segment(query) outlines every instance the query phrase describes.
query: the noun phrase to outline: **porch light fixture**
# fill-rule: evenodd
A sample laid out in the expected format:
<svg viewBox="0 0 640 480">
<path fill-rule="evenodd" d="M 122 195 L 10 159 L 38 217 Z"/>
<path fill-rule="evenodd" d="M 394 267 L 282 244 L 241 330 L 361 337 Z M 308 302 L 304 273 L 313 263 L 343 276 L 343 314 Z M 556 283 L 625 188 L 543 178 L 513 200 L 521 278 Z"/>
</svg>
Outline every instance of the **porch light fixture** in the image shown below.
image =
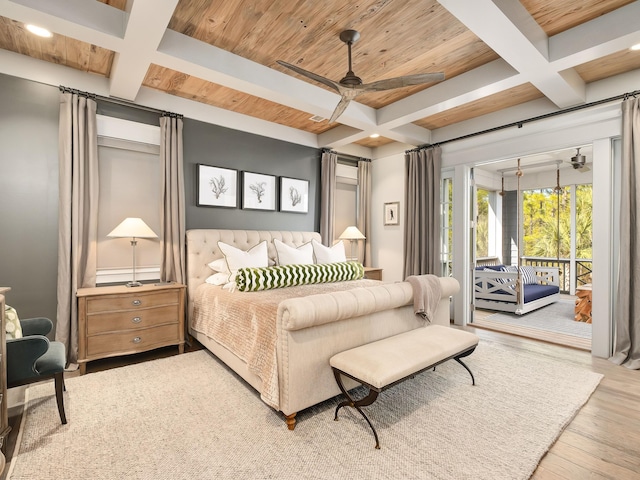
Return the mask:
<svg viewBox="0 0 640 480">
<path fill-rule="evenodd" d="M 106 236 L 116 238 L 131 238 L 131 243 L 133 254 L 133 280 L 125 285 L 128 287 L 137 287 L 142 285 L 140 282 L 136 281 L 136 260 L 135 249 L 137 242 L 136 238 L 157 238 L 157 236 L 145 222 L 140 218 L 126 218 Z"/>
<path fill-rule="evenodd" d="M 369 136 L 371 138 L 377 138 L 381 135 L 377 133 L 374 133 Z"/>
<path fill-rule="evenodd" d="M 639 51 L 640 49 L 640 43 L 638 44 L 636 44 L 630 47 L 630 50 L 635 51 Z"/>
<path fill-rule="evenodd" d="M 357 240 L 365 239 L 366 237 L 360 232 L 356 226 L 350 226 L 345 229 L 345 231 L 340 235 L 339 239 L 344 240 L 350 240 L 351 244 L 351 259 L 354 259 L 354 245 Z"/>
</svg>

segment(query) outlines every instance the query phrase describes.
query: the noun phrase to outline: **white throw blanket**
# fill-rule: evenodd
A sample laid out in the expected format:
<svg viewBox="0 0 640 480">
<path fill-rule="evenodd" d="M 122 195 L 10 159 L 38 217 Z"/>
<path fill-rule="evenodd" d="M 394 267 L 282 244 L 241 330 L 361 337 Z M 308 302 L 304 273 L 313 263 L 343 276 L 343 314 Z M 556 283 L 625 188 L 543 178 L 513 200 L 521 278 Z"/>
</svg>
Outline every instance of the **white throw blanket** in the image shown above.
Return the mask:
<svg viewBox="0 0 640 480">
<path fill-rule="evenodd" d="M 414 313 L 420 316 L 430 323 L 434 317 L 441 295 L 441 285 L 438 277 L 434 275 L 429 274 L 425 275 L 414 275 L 407 277 L 406 281 L 412 286 L 414 303 Z"/>
</svg>

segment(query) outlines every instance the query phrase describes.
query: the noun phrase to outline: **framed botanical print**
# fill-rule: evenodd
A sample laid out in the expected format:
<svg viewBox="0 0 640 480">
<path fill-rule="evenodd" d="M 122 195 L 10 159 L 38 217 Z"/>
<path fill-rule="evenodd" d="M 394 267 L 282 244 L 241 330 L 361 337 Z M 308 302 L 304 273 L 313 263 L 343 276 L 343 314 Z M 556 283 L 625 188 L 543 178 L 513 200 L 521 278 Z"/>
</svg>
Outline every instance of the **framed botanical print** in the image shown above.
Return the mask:
<svg viewBox="0 0 640 480">
<path fill-rule="evenodd" d="M 280 211 L 283 212 L 308 213 L 309 181 L 299 179 L 284 177 L 280 177 Z"/>
<path fill-rule="evenodd" d="M 276 210 L 276 176 L 244 171 L 242 173 L 242 209 L 267 210 Z"/>
<path fill-rule="evenodd" d="M 200 164 L 197 164 L 197 206 L 209 206 L 235 208 L 237 207 L 237 192 L 238 174 L 237 170 Z"/>
</svg>

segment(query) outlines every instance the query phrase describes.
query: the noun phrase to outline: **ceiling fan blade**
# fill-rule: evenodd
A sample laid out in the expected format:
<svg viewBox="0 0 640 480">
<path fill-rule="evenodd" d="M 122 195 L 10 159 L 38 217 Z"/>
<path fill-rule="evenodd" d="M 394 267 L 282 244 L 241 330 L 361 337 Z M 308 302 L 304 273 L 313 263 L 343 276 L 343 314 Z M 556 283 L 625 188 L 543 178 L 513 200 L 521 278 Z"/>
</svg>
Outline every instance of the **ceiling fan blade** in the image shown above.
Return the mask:
<svg viewBox="0 0 640 480">
<path fill-rule="evenodd" d="M 339 91 L 340 84 L 331 80 L 316 74 L 308 71 L 296 66 L 283 61 L 277 60 L 277 63 L 296 72 L 297 73 L 311 79 L 321 83 L 330 87 L 337 91 Z"/>
<path fill-rule="evenodd" d="M 329 118 L 329 123 L 332 123 L 337 120 L 337 119 L 344 111 L 347 107 L 351 100 L 351 99 L 344 96 L 343 96 L 338 104 L 335 109 L 330 119 Z"/>
<path fill-rule="evenodd" d="M 403 87 L 407 86 L 424 84 L 442 81 L 445 77 L 444 73 L 427 73 L 403 76 L 389 79 L 385 79 L 362 85 L 360 88 L 365 91 L 381 91 Z"/>
</svg>

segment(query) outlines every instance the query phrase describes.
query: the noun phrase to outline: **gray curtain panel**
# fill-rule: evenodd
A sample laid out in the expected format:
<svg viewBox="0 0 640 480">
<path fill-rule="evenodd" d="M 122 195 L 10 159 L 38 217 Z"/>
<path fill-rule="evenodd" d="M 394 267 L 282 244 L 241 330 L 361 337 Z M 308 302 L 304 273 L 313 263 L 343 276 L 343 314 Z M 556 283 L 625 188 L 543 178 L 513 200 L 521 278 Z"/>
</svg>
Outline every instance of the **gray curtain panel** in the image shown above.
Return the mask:
<svg viewBox="0 0 640 480">
<path fill-rule="evenodd" d="M 335 198 L 336 184 L 336 171 L 338 155 L 334 152 L 323 152 L 321 162 L 321 201 L 320 224 L 320 231 L 322 243 L 327 246 L 332 246 L 334 239 Z"/>
<path fill-rule="evenodd" d="M 405 154 L 405 166 L 406 170 L 405 185 L 405 207 L 406 211 L 404 231 L 405 235 L 404 244 L 404 277 L 412 275 L 430 274 L 441 275 L 440 241 L 440 203 L 441 151 L 440 147 L 431 147 L 417 151 L 410 151 Z"/>
<path fill-rule="evenodd" d="M 180 283 L 185 283 L 186 277 L 185 252 L 185 203 L 183 157 L 183 119 L 169 116 L 162 116 L 160 120 L 161 133 L 160 158 L 162 167 L 161 176 L 162 185 L 161 224 L 161 232 L 160 236 L 161 252 L 160 275 L 162 281 L 174 281 Z"/>
<path fill-rule="evenodd" d="M 99 186 L 98 177 L 98 159 L 96 113 L 96 101 L 71 93 L 60 93 L 59 139 L 59 229 L 58 252 L 57 307 L 56 340 L 65 344 L 68 363 L 76 363 L 78 355 L 78 327 L 76 294 L 77 288 L 94 287 L 96 281 L 97 257 L 96 253 Z"/>
<path fill-rule="evenodd" d="M 620 244 L 619 253 L 620 257 L 615 322 L 615 339 L 614 354 L 610 359 L 615 363 L 633 369 L 640 369 L 640 222 L 636 221 L 640 213 L 637 208 L 640 203 L 640 99 L 632 98 L 622 102 L 622 118 L 623 124 L 622 133 L 621 186 Z"/>
<path fill-rule="evenodd" d="M 363 265 L 370 266 L 371 258 L 371 204 L 372 182 L 371 175 L 372 163 L 368 160 L 360 160 L 358 163 L 358 178 L 357 201 L 357 227 L 363 234 L 366 237 L 364 241 L 364 250 L 359 252 L 358 259 Z"/>
</svg>

